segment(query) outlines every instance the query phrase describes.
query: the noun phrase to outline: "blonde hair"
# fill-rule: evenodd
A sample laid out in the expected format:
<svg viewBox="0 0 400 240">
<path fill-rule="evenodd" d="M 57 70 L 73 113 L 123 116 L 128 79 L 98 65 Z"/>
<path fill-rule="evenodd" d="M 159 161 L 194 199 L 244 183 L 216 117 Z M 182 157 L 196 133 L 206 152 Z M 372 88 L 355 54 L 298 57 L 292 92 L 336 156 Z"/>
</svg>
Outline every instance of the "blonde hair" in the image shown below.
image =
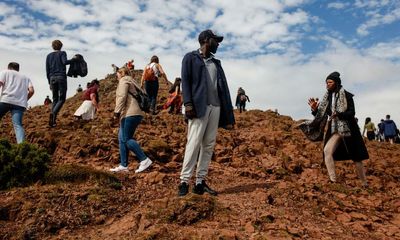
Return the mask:
<svg viewBox="0 0 400 240">
<path fill-rule="evenodd" d="M 118 71 L 118 73 L 120 73 L 122 77 L 127 76 L 131 75 L 130 74 L 130 71 L 125 67 L 121 67 Z"/>
</svg>

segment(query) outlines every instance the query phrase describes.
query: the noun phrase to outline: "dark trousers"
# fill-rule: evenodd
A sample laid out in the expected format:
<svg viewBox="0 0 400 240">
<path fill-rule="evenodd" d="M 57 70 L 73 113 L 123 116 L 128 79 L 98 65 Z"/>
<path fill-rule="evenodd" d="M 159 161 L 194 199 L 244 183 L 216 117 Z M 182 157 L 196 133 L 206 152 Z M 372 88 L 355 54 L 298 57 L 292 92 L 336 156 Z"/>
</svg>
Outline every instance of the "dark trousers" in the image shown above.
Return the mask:
<svg viewBox="0 0 400 240">
<path fill-rule="evenodd" d="M 245 106 L 246 108 L 246 101 L 240 101 L 239 105 L 240 113 L 243 111 L 246 111 Z"/>
<path fill-rule="evenodd" d="M 158 80 L 154 80 L 156 81 L 145 81 L 145 88 L 146 92 L 148 95 L 150 99 L 151 109 L 152 111 L 156 111 L 156 106 L 158 91 L 159 87 L 159 83 Z"/>
<path fill-rule="evenodd" d="M 67 90 L 67 79 L 66 77 L 58 76 L 53 76 L 55 77 L 50 77 L 50 82 L 52 90 L 53 99 L 52 108 L 52 113 L 54 117 L 55 118 L 56 118 L 58 113 L 61 109 L 64 103 L 65 103 Z"/>
<path fill-rule="evenodd" d="M 375 133 L 372 131 L 367 131 L 367 136 L 368 140 L 372 141 L 373 140 L 375 139 Z"/>
</svg>

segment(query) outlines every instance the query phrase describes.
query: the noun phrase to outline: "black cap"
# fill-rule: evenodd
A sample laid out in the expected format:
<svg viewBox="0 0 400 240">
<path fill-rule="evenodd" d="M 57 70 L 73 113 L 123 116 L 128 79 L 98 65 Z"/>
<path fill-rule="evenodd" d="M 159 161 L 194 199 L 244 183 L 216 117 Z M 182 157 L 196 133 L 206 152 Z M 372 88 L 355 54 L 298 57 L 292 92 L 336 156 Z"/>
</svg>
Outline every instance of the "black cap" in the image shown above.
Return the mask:
<svg viewBox="0 0 400 240">
<path fill-rule="evenodd" d="M 218 43 L 222 42 L 223 38 L 223 36 L 219 36 L 215 34 L 212 30 L 208 29 L 203 31 L 199 34 L 198 39 L 199 43 L 203 43 L 206 40 L 210 38 L 214 38 Z"/>
</svg>

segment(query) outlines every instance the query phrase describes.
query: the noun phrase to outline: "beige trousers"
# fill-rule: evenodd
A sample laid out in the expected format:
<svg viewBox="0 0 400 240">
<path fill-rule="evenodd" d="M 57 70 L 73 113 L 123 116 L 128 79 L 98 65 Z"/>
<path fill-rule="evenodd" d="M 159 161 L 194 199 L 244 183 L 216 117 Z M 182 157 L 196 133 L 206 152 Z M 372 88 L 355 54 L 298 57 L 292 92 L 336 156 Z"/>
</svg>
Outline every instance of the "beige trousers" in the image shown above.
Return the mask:
<svg viewBox="0 0 400 240">
<path fill-rule="evenodd" d="M 218 127 L 220 114 L 220 107 L 213 106 L 209 105 L 204 116 L 201 118 L 196 118 L 189 120 L 188 128 L 187 141 L 182 169 L 180 178 L 182 182 L 188 182 L 190 179 L 197 164 L 196 179 L 196 183 L 200 183 L 204 180 L 208 173 L 208 168 L 215 146 Z"/>
<path fill-rule="evenodd" d="M 326 144 L 324 148 L 324 158 L 325 164 L 327 168 L 329 177 L 332 182 L 336 182 L 335 164 L 334 161 L 333 154 L 339 145 L 342 138 L 338 133 L 334 133 L 331 137 Z M 358 161 L 360 162 L 354 162 L 355 164 L 356 169 L 358 177 L 360 178 L 364 186 L 367 183 L 366 180 L 365 172 L 362 161 Z"/>
</svg>

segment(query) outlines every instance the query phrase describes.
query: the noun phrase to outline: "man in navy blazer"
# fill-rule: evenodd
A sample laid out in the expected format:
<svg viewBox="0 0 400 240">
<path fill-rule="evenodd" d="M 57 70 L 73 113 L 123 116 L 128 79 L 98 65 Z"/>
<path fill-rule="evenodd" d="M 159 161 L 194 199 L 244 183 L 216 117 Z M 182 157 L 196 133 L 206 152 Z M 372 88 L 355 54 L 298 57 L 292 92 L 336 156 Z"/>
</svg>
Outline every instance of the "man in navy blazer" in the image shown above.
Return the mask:
<svg viewBox="0 0 400 240">
<path fill-rule="evenodd" d="M 205 179 L 207 175 L 209 165 L 214 149 L 218 127 L 222 127 L 228 129 L 232 129 L 235 122 L 233 113 L 233 109 L 228 86 L 224 72 L 220 61 L 213 57 L 216 52 L 219 45 L 222 41 L 223 37 L 217 35 L 210 30 L 205 30 L 199 34 L 198 39 L 200 45 L 199 49 L 186 54 L 182 61 L 182 72 L 181 70 L 183 100 L 185 107 L 185 115 L 188 120 L 188 134 L 183 165 L 180 178 L 181 182 L 178 188 L 178 195 L 183 196 L 187 194 L 189 189 L 188 183 L 197 164 L 196 175 L 196 183 L 193 189 L 193 193 L 200 194 L 206 192 L 212 195 L 217 195 L 217 192 L 213 190 L 206 184 Z"/>
</svg>

